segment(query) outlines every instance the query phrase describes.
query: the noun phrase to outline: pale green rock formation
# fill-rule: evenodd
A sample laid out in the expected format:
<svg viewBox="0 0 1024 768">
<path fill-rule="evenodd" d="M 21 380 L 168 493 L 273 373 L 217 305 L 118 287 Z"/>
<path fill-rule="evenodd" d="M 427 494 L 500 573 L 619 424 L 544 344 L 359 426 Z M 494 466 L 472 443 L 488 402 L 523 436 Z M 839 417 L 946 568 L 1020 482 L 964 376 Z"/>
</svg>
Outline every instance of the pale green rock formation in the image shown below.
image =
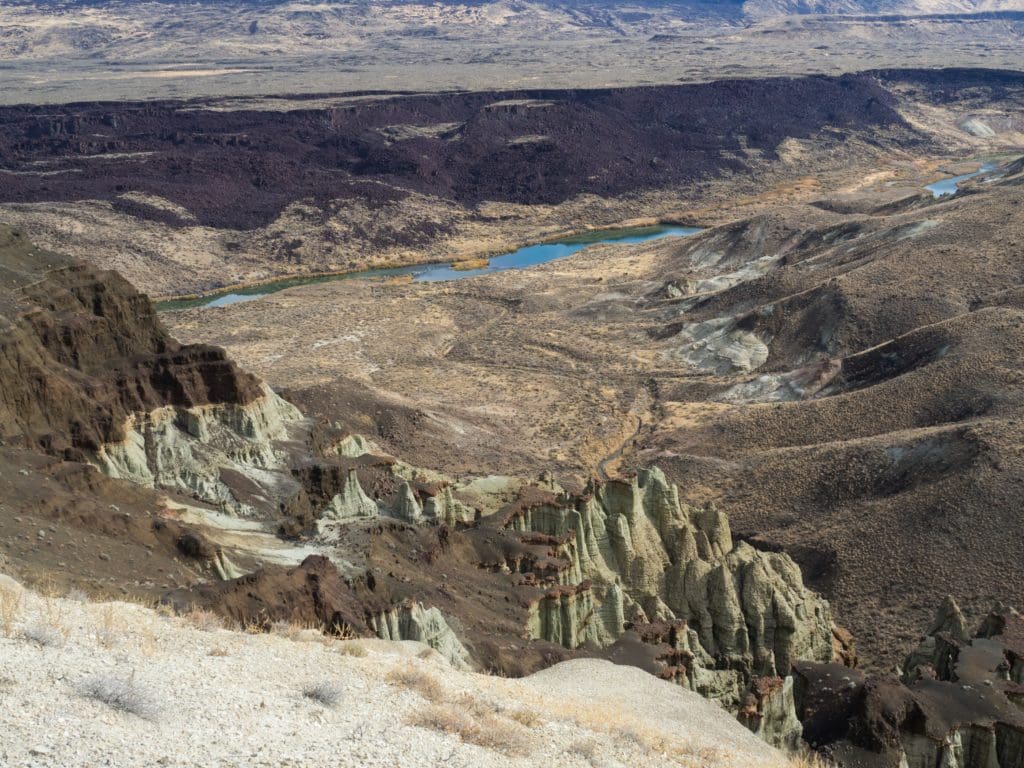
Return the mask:
<svg viewBox="0 0 1024 768">
<path fill-rule="evenodd" d="M 380 512 L 377 503 L 365 494 L 359 482 L 355 468 L 349 470 L 345 483 L 340 492 L 334 495 L 330 502 L 317 521 L 317 529 L 319 534 L 327 539 L 335 538 L 337 533 L 337 526 L 356 519 L 376 517 Z"/>
<path fill-rule="evenodd" d="M 132 414 L 125 426 L 126 439 L 122 443 L 102 445 L 92 458 L 94 464 L 107 475 L 142 485 L 180 492 L 238 514 L 250 514 L 253 510 L 236 500 L 230 490 L 220 479 L 220 469 L 228 468 L 250 475 L 283 467 L 283 462 L 273 443 L 287 438 L 289 425 L 300 422 L 303 417 L 297 409 L 264 385 L 264 395 L 248 405 L 222 404 L 183 408 L 168 406 L 145 413 Z"/>
<path fill-rule="evenodd" d="M 104 473 L 113 478 L 126 480 L 144 486 L 153 487 L 155 480 L 149 466 L 146 454 L 145 438 L 136 427 L 136 417 L 131 415 L 125 429 L 126 437 L 123 442 L 103 445 L 97 452 L 94 461 Z"/>
<path fill-rule="evenodd" d="M 758 551 L 745 542 L 734 545 L 726 515 L 710 505 L 696 508 L 680 504 L 678 489 L 655 467 L 629 479 L 596 484 L 571 507 L 548 503 L 525 509 L 508 520 L 511 528 L 568 539 L 559 551 L 570 564 L 566 585 L 589 580 L 592 588 L 552 590 L 531 614 L 528 635 L 575 648 L 585 643 L 608 645 L 622 635 L 624 622 L 639 623 L 686 620 L 688 629 L 678 642 L 695 657 L 688 684 L 695 690 L 734 709 L 753 675 L 786 676 L 793 660 L 832 660 L 832 619 L 828 603 L 804 587 L 798 566 L 785 554 Z M 781 721 L 770 726 L 783 733 L 790 726 Z"/>
<path fill-rule="evenodd" d="M 398 491 L 396 499 L 390 510 L 391 515 L 399 519 L 407 522 L 414 523 L 421 521 L 423 514 L 423 510 L 408 482 L 403 481 Z"/>
<path fill-rule="evenodd" d="M 454 527 L 457 523 L 468 523 L 473 521 L 476 516 L 475 510 L 459 501 L 454 497 L 451 485 L 447 485 L 439 491 L 437 495 L 427 500 L 424 506 L 423 515 L 447 524 Z"/>
<path fill-rule="evenodd" d="M 971 636 L 961 610 L 953 597 L 947 595 L 938 608 L 933 620 L 917 648 L 905 660 L 902 675 L 903 681 L 909 683 L 918 678 L 918 669 L 924 666 L 931 667 L 942 679 L 948 679 L 952 672 L 946 668 L 950 663 L 949 649 L 943 640 L 940 648 L 940 635 L 949 635 L 955 642 L 965 645 L 970 642 Z"/>
<path fill-rule="evenodd" d="M 597 644 L 606 645 L 606 638 L 613 640 L 621 633 L 625 623 L 625 595 L 620 585 L 616 583 L 609 586 L 605 592 L 603 601 L 597 606 L 597 613 L 604 631 Z"/>
<path fill-rule="evenodd" d="M 381 639 L 396 641 L 403 640 L 419 641 L 438 651 L 453 667 L 463 670 L 472 670 L 472 661 L 470 655 L 449 625 L 442 613 L 435 607 L 425 608 L 419 603 L 408 602 L 396 606 L 370 619 L 371 627 Z"/>
<path fill-rule="evenodd" d="M 356 434 L 352 434 L 340 441 L 335 447 L 335 452 L 340 456 L 350 458 L 357 458 L 369 453 L 380 452 L 376 445 L 362 435 Z"/>
<path fill-rule="evenodd" d="M 603 614 L 590 588 L 578 589 L 552 590 L 531 606 L 527 626 L 527 634 L 530 639 L 542 639 L 570 648 L 578 648 L 585 645 L 604 646 L 613 642 L 615 636 L 606 627 Z M 615 604 L 615 596 L 622 593 L 612 591 L 611 600 L 605 599 L 609 616 L 614 620 L 621 611 Z"/>
<path fill-rule="evenodd" d="M 213 563 L 215 571 L 220 579 L 225 581 L 239 578 L 247 574 L 246 572 L 237 567 L 223 552 L 218 550 Z"/>
<path fill-rule="evenodd" d="M 803 727 L 796 713 L 792 676 L 780 681 L 772 680 L 770 685 L 764 687 L 758 692 L 750 694 L 747 706 L 740 712 L 739 719 L 751 730 L 769 744 L 785 751 L 794 752 L 801 743 Z"/>
<path fill-rule="evenodd" d="M 663 358 L 684 363 L 696 370 L 722 375 L 738 372 L 747 372 L 755 370 L 764 364 L 768 358 L 770 338 L 763 339 L 754 333 L 743 329 L 736 317 L 720 317 L 684 326 L 669 343 L 673 346 L 662 353 Z"/>
<path fill-rule="evenodd" d="M 921 766 L 944 768 L 1010 768 L 1021 765 L 1024 760 L 1024 735 L 1013 729 L 1004 726 L 991 729 L 976 725 L 965 725 L 951 730 L 942 741 L 906 731 L 901 732 L 901 742 L 903 750 L 900 760 L 900 768 L 917 768 Z"/>
</svg>

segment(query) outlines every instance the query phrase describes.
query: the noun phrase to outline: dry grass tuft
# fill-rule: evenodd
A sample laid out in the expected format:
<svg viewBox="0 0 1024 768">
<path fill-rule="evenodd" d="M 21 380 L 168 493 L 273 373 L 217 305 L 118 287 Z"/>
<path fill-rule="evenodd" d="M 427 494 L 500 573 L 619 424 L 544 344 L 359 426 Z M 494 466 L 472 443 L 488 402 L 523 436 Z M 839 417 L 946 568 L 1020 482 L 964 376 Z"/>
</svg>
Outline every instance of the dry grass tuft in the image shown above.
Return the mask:
<svg viewBox="0 0 1024 768">
<path fill-rule="evenodd" d="M 22 600 L 22 591 L 16 587 L 0 584 L 0 627 L 6 637 L 13 637 L 15 624 L 21 614 Z"/>
<path fill-rule="evenodd" d="M 194 608 L 182 617 L 189 625 L 201 631 L 213 631 L 224 628 L 225 624 L 222 618 L 217 614 L 208 610 Z"/>
<path fill-rule="evenodd" d="M 344 694 L 344 690 L 339 684 L 329 681 L 320 681 L 308 684 L 302 690 L 303 696 L 319 703 L 327 707 L 334 707 L 340 702 Z"/>
<path fill-rule="evenodd" d="M 611 735 L 618 743 L 629 742 L 637 749 L 647 754 L 658 755 L 686 768 L 707 768 L 711 766 L 731 766 L 737 763 L 737 758 L 728 749 L 715 746 L 702 746 L 640 721 L 630 712 L 618 707 L 602 704 L 577 708 L 565 718 L 590 731 Z"/>
<path fill-rule="evenodd" d="M 343 655 L 361 658 L 367 656 L 368 652 L 365 645 L 356 641 L 344 641 L 336 646 L 337 652 Z"/>
<path fill-rule="evenodd" d="M 105 604 L 101 610 L 99 622 L 95 629 L 95 637 L 99 645 L 105 648 L 112 648 L 117 642 L 122 633 L 122 627 L 115 613 L 113 604 Z"/>
<path fill-rule="evenodd" d="M 296 640 L 305 627 L 296 622 L 282 621 L 274 621 L 270 628 L 271 633 L 290 640 Z"/>
<path fill-rule="evenodd" d="M 135 681 L 134 672 L 126 679 L 107 672 L 95 675 L 82 682 L 82 690 L 85 695 L 99 701 L 116 710 L 130 713 L 147 720 L 156 720 L 163 711 L 163 707 L 155 693 Z"/>
<path fill-rule="evenodd" d="M 445 699 L 445 692 L 440 682 L 430 674 L 411 667 L 397 667 L 386 675 L 385 680 L 390 684 L 415 691 L 426 700 L 435 703 L 439 703 Z"/>
<path fill-rule="evenodd" d="M 59 648 L 63 646 L 65 642 L 65 637 L 61 630 L 49 624 L 42 622 L 33 622 L 24 628 L 22 633 L 25 638 L 43 647 L 54 648 Z"/>
<path fill-rule="evenodd" d="M 832 764 L 820 755 L 809 751 L 805 751 L 798 754 L 790 756 L 786 768 L 831 768 Z"/>
<path fill-rule="evenodd" d="M 521 756 L 529 753 L 529 735 L 520 728 L 509 722 L 493 717 L 475 718 L 466 713 L 458 711 L 450 706 L 433 704 L 423 709 L 414 712 L 407 722 L 412 725 L 458 736 L 462 741 L 512 756 Z"/>
</svg>

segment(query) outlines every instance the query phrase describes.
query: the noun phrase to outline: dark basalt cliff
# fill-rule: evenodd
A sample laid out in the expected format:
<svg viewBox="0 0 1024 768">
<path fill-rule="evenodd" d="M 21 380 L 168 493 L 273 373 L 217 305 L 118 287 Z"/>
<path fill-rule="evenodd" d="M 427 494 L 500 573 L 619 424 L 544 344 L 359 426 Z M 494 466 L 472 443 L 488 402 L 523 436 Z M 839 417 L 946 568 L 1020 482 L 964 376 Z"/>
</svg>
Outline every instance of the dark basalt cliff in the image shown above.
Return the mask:
<svg viewBox="0 0 1024 768">
<path fill-rule="evenodd" d="M 837 141 L 852 133 L 898 129 L 905 142 L 918 138 L 896 113 L 892 96 L 871 77 L 845 76 L 722 81 L 704 84 L 625 89 L 500 91 L 419 95 L 350 94 L 334 106 L 280 111 L 233 109 L 215 102 L 156 102 L 0 108 L 0 167 L 18 172 L 4 175 L 0 202 L 110 199 L 119 211 L 172 224 L 184 223 L 175 212 L 118 196 L 134 191 L 157 195 L 185 208 L 202 225 L 243 229 L 267 225 L 289 202 L 310 198 L 327 207 L 329 201 L 359 199 L 374 204 L 402 198 L 412 190 L 473 205 L 486 200 L 528 204 L 557 203 L 584 192 L 607 197 L 689 183 L 746 169 L 751 158 L 773 158 L 781 141 L 828 132 Z M 426 222 L 406 234 L 410 243 L 437 235 Z"/>
<path fill-rule="evenodd" d="M 37 447 L 70 458 L 82 458 L 82 451 L 94 451 L 102 444 L 124 440 L 124 425 L 129 415 L 170 405 L 185 407 L 217 403 L 248 403 L 263 393 L 256 379 L 240 371 L 219 348 L 203 345 L 181 345 L 171 338 L 157 319 L 151 303 L 116 273 L 99 271 L 66 258 L 38 251 L 19 233 L 0 226 L 0 331 L 0 439 L 9 444 Z"/>
</svg>

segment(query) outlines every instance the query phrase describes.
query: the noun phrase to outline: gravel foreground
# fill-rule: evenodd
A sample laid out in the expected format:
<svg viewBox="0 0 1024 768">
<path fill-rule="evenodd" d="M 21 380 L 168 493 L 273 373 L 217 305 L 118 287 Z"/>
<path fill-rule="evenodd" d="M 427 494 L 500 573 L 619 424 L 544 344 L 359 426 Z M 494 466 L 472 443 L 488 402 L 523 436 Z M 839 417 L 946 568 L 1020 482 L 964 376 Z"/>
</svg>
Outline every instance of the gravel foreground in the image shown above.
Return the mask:
<svg viewBox="0 0 1024 768">
<path fill-rule="evenodd" d="M 130 603 L 99 603 L 41 596 L 0 575 L 0 766 L 7 768 L 176 766 L 202 768 L 237 766 L 315 767 L 381 766 L 546 767 L 729 766 L 748 768 L 787 766 L 787 759 L 746 730 L 727 713 L 697 695 L 632 668 L 597 660 L 572 660 L 518 681 L 453 670 L 438 654 L 422 644 L 327 638 L 311 630 L 285 626 L 268 635 L 223 629 L 209 613 L 175 617 Z"/>
</svg>

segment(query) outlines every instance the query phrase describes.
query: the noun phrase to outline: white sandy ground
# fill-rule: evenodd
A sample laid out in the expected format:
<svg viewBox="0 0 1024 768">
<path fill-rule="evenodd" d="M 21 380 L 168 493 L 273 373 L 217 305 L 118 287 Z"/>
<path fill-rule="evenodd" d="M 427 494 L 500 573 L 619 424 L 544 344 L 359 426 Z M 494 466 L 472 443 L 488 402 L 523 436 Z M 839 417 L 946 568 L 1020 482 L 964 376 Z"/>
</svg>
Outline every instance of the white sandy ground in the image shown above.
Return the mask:
<svg viewBox="0 0 1024 768">
<path fill-rule="evenodd" d="M 722 710 L 698 696 L 636 669 L 594 660 L 569 661 L 520 681 L 454 671 L 434 652 L 417 643 L 328 639 L 308 629 L 258 635 L 216 628 L 211 621 L 174 617 L 128 603 L 93 603 L 42 597 L 0 574 L 0 764 L 3 768 L 191 766 L 198 768 L 251 766 L 343 768 L 349 766 L 443 766 L 470 768 L 540 766 L 612 768 L 649 766 L 756 767 L 786 766 L 786 758 L 756 738 Z M 132 681 L 160 706 L 157 716 L 146 719 L 111 707 L 84 694 L 85 681 L 97 675 Z M 324 706 L 303 696 L 303 687 L 316 682 L 332 682 L 342 693 L 336 706 Z M 59 631 L 62 645 L 48 647 L 25 637 L 44 627 Z M 427 715 L 426 727 L 411 724 Z"/>
</svg>

